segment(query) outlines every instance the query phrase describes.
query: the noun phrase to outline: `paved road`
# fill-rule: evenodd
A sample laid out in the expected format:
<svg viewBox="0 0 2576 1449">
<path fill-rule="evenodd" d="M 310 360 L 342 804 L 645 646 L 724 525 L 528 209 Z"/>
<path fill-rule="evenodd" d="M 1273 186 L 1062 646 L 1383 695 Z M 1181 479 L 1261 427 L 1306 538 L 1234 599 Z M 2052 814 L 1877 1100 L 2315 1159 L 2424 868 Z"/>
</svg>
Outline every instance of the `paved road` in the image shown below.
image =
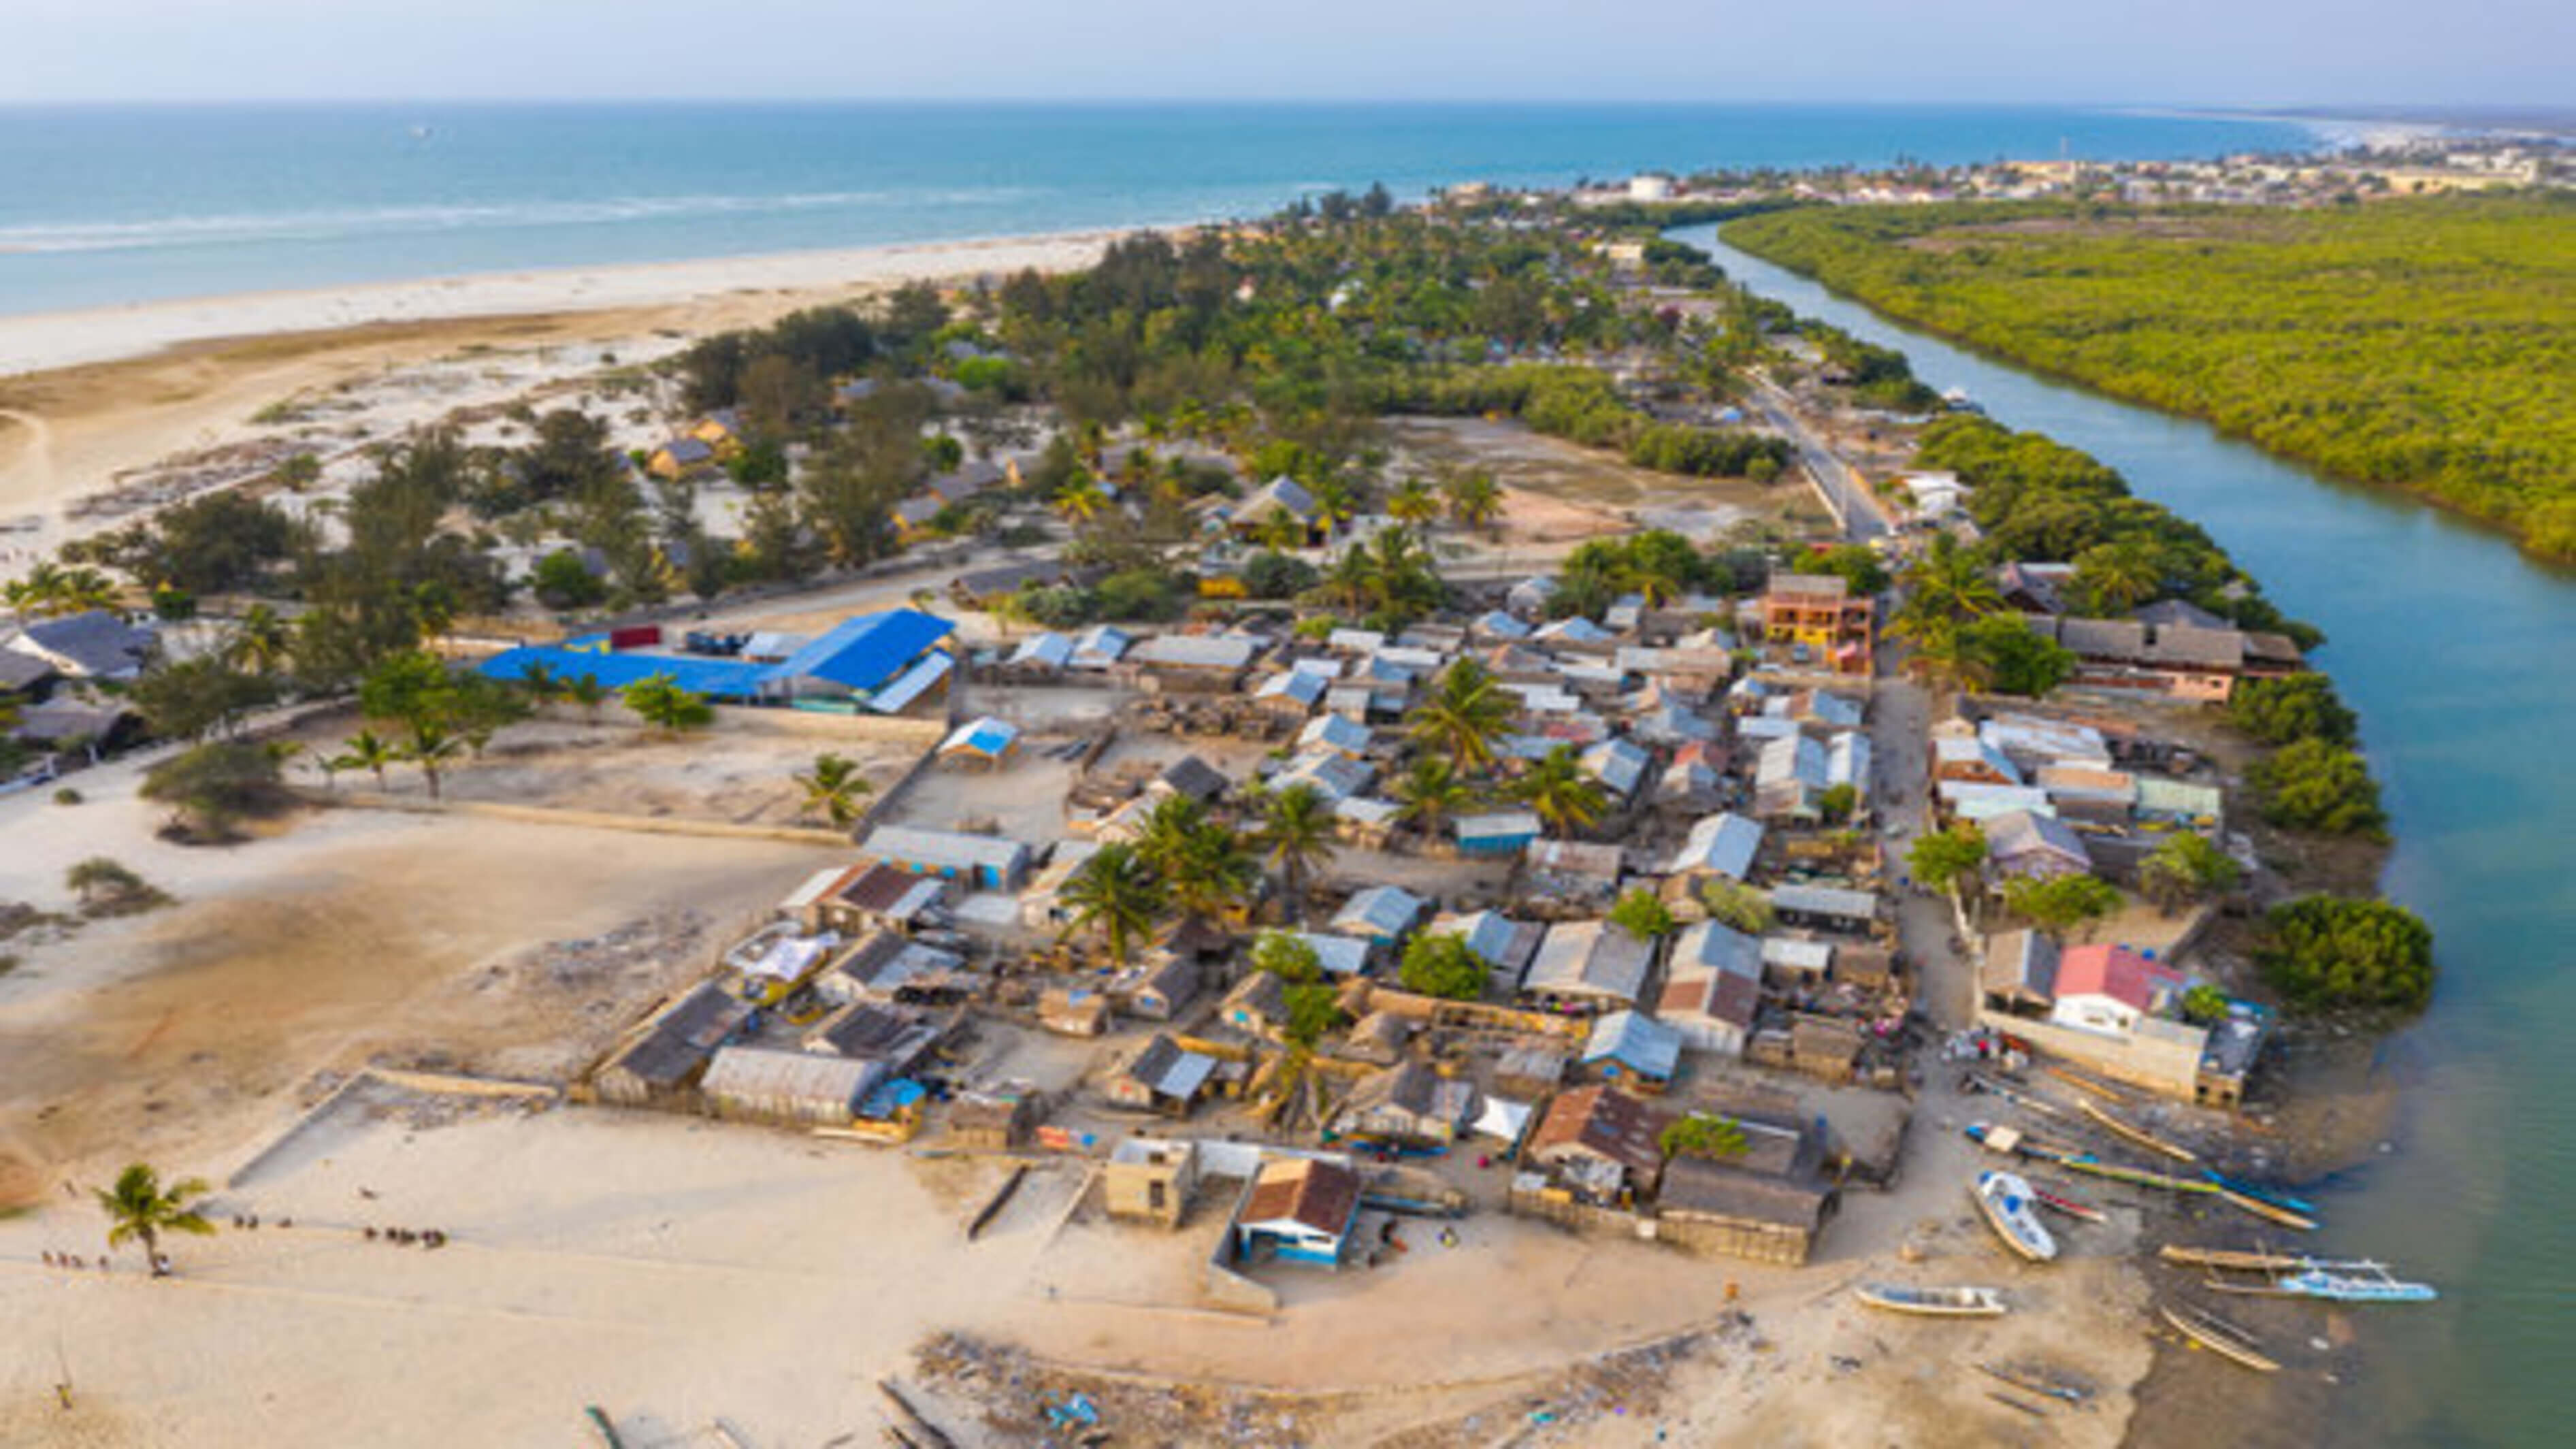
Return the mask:
<svg viewBox="0 0 2576 1449">
<path fill-rule="evenodd" d="M 1878 504 L 1856 473 L 1800 419 L 1785 394 L 1766 378 L 1757 378 L 1751 400 L 1772 425 L 1790 439 L 1807 473 L 1827 499 L 1829 507 L 1842 521 L 1845 534 L 1851 539 L 1864 542 L 1889 535 L 1891 529 Z"/>
</svg>

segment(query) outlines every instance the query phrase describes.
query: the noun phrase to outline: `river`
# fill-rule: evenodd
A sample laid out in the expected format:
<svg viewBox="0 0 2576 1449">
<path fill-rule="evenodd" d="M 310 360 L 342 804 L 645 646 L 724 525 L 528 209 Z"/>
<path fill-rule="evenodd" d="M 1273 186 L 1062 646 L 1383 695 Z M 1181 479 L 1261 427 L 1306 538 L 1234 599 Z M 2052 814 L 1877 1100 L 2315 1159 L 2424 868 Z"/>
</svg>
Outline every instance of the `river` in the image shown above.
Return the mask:
<svg viewBox="0 0 2576 1449">
<path fill-rule="evenodd" d="M 2400 497 L 2322 478 L 2195 423 L 2109 400 L 1900 327 L 1802 277 L 1728 246 L 1703 226 L 1676 231 L 1755 292 L 1907 355 L 1933 388 L 1962 387 L 2003 424 L 2044 432 L 2121 470 L 2134 490 L 2204 526 L 2288 613 L 2320 625 L 2330 640 L 2318 657 L 2357 712 L 2398 836 L 2383 888 L 2434 926 L 2441 979 L 2426 1017 L 2387 1042 L 2382 1059 L 2406 1089 L 2393 1150 L 2311 1193 L 2326 1211 L 2326 1245 L 2338 1254 L 2379 1256 L 2444 1291 L 2438 1305 L 2359 1310 L 2368 1373 L 2334 1393 L 2318 1442 L 2425 1445 L 2570 1443 L 2576 1432 L 2576 1103 L 2576 1019 L 2576 772 L 2567 747 L 2576 731 L 2576 575 L 2531 563 L 2501 537 Z"/>
</svg>

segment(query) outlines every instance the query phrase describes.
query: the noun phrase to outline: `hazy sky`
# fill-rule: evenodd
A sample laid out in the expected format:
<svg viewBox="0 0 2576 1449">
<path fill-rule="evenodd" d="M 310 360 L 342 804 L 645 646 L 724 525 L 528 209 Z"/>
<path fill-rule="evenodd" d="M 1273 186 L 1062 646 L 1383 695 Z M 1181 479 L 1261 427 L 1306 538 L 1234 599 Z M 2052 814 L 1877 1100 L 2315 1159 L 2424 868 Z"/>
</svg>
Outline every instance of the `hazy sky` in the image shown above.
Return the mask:
<svg viewBox="0 0 2576 1449">
<path fill-rule="evenodd" d="M 1627 0 L 675 0 L 0 0 L 0 101 L 363 98 L 1245 98 L 2161 102 L 2203 105 L 2576 104 L 2576 0 Z"/>
</svg>

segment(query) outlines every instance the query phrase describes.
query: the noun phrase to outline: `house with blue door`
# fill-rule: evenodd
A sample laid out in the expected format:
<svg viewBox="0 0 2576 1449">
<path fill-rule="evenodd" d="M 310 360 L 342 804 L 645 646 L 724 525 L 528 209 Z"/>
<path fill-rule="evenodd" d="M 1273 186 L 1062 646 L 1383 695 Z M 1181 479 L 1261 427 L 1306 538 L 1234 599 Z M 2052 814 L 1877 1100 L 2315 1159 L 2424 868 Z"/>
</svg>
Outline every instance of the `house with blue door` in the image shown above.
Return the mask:
<svg viewBox="0 0 2576 1449">
<path fill-rule="evenodd" d="M 1016 891 L 1025 883 L 1031 860 L 1030 848 L 1023 843 L 1001 837 L 886 825 L 873 831 L 862 844 L 863 851 L 879 862 L 910 874 L 954 881 L 976 890 Z"/>
<path fill-rule="evenodd" d="M 1361 1182 L 1356 1172 L 1328 1161 L 1288 1157 L 1263 1163 L 1238 1213 L 1235 1226 L 1236 1257 L 1254 1263 L 1272 1259 L 1338 1269 L 1349 1246 L 1360 1206 Z"/>
</svg>

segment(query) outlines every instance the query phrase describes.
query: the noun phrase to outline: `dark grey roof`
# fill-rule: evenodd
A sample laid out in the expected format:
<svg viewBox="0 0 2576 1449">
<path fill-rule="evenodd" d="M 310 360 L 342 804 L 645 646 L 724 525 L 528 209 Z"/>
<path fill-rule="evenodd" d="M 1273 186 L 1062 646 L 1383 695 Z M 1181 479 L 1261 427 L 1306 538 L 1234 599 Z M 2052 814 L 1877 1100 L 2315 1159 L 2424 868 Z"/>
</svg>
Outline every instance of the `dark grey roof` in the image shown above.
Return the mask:
<svg viewBox="0 0 2576 1449">
<path fill-rule="evenodd" d="M 127 624 L 113 613 L 94 609 L 71 615 L 28 623 L 22 631 L 27 640 L 50 654 L 71 661 L 75 672 L 94 676 L 113 675 L 137 668 L 149 657 L 154 637 L 150 631 Z"/>
<path fill-rule="evenodd" d="M 0 691 L 22 691 L 53 677 L 57 671 L 48 661 L 33 654 L 0 647 Z"/>
<path fill-rule="evenodd" d="M 617 1060 L 615 1068 L 659 1087 L 677 1084 L 706 1063 L 710 1056 L 749 1017 L 752 1007 L 710 982 L 690 993 L 656 1020 L 647 1034 Z"/>
</svg>

